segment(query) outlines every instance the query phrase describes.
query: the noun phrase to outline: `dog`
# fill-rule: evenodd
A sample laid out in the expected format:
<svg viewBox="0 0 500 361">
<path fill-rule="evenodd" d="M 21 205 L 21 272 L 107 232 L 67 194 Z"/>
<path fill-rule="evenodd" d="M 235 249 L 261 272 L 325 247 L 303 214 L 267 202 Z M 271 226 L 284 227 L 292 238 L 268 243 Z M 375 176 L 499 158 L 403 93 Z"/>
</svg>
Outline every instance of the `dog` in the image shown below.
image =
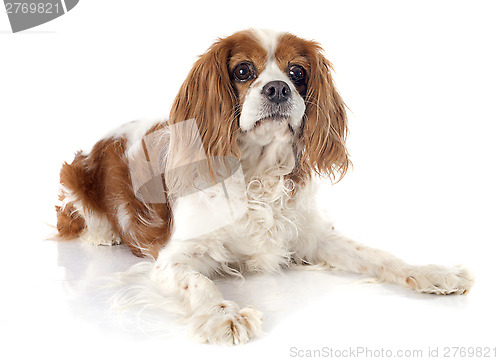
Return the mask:
<svg viewBox="0 0 500 361">
<path fill-rule="evenodd" d="M 224 298 L 211 279 L 214 275 L 274 272 L 295 265 L 322 265 L 332 269 L 358 273 L 426 293 L 443 294 L 467 294 L 473 283 L 473 276 L 462 266 L 410 265 L 388 253 L 362 245 L 338 233 L 315 205 L 315 179 L 320 176 L 340 181 L 351 164 L 346 146 L 347 123 L 346 107 L 333 82 L 332 67 L 319 44 L 288 33 L 251 29 L 218 39 L 195 63 L 174 101 L 168 121 L 146 121 L 129 123 L 113 131 L 97 143 L 89 153 L 78 152 L 71 164 L 63 164 L 60 177 L 60 205 L 56 206 L 58 236 L 67 239 L 79 238 L 83 241 L 99 245 L 126 244 L 136 256 L 150 258 L 151 267 L 144 275 L 164 297 L 172 297 L 187 319 L 190 332 L 198 341 L 219 344 L 242 344 L 261 333 L 262 313 L 251 307 L 243 307 Z"/>
</svg>

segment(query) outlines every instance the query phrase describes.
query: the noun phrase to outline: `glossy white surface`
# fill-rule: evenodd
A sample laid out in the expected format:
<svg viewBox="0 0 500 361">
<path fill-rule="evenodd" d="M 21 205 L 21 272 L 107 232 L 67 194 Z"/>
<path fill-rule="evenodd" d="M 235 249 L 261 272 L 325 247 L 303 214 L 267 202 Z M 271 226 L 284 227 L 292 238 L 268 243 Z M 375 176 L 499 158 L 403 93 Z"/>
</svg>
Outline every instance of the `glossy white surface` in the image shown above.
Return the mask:
<svg viewBox="0 0 500 361">
<path fill-rule="evenodd" d="M 485 330 L 499 320 L 496 311 L 498 291 L 490 287 L 496 276 L 491 272 L 490 255 L 466 257 L 473 266 L 478 278 L 477 284 L 468 296 L 445 296 L 423 295 L 392 285 L 361 283 L 361 277 L 324 271 L 287 271 L 282 274 L 253 276 L 245 280 L 223 279 L 217 282 L 225 296 L 242 304 L 252 304 L 264 312 L 264 335 L 242 347 L 228 348 L 195 344 L 185 338 L 184 330 L 166 314 L 136 310 L 120 314 L 109 308 L 109 300 L 115 289 L 105 287 L 115 280 L 113 273 L 125 270 L 138 261 L 124 246 L 88 246 L 78 242 L 63 242 L 43 241 L 33 236 L 9 257 L 11 261 L 2 264 L 2 281 L 3 285 L 1 327 L 2 339 L 7 341 L 4 350 L 12 350 L 21 359 L 51 354 L 54 359 L 65 359 L 69 354 L 79 359 L 118 357 L 130 360 L 146 355 L 153 357 L 170 354 L 214 358 L 224 355 L 244 359 L 266 358 L 287 359 L 296 348 L 305 349 L 329 347 L 339 350 L 361 347 L 390 350 L 407 349 L 428 351 L 429 347 L 472 345 L 496 346 L 497 336 Z"/>
</svg>

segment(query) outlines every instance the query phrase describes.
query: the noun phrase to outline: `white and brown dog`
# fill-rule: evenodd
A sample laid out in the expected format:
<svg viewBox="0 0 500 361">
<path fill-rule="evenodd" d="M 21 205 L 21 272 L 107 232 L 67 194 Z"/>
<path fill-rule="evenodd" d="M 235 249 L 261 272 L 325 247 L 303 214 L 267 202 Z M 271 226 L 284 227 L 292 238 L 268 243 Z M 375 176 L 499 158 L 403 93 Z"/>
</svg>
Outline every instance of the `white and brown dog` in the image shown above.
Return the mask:
<svg viewBox="0 0 500 361">
<path fill-rule="evenodd" d="M 350 164 L 345 142 L 347 127 L 345 106 L 332 81 L 331 65 L 316 42 L 302 39 L 288 33 L 248 30 L 218 40 L 197 61 L 182 86 L 171 109 L 169 121 L 129 123 L 98 142 L 88 154 L 78 153 L 71 164 L 64 164 L 61 173 L 60 205 L 57 209 L 59 235 L 64 238 L 78 238 L 99 245 L 126 244 L 135 255 L 152 257 L 151 266 L 144 275 L 163 296 L 173 298 L 188 320 L 192 334 L 203 343 L 242 344 L 261 332 L 262 313 L 250 307 L 243 308 L 224 298 L 210 278 L 217 274 L 242 274 L 252 272 L 272 272 L 294 265 L 324 265 L 333 269 L 359 273 L 427 293 L 444 294 L 466 294 L 472 284 L 472 276 L 463 267 L 423 266 L 410 265 L 388 253 L 361 245 L 337 233 L 316 207 L 313 178 L 317 175 L 342 178 Z M 219 202 L 221 194 L 228 202 Z"/>
</svg>

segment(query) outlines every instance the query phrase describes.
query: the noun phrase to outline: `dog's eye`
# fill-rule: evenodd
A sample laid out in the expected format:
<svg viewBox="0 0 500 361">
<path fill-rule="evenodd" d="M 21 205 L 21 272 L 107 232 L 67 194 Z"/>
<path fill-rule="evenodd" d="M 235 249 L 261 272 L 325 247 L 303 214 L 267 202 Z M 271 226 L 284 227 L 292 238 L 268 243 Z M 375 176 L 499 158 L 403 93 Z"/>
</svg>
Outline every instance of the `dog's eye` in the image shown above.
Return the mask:
<svg viewBox="0 0 500 361">
<path fill-rule="evenodd" d="M 253 66 L 249 63 L 239 63 L 233 71 L 233 75 L 236 81 L 245 82 L 253 78 L 255 73 Z"/>
<path fill-rule="evenodd" d="M 305 69 L 301 66 L 297 65 L 293 65 L 289 67 L 288 74 L 289 78 L 297 85 L 303 84 L 305 82 L 306 74 Z"/>
</svg>

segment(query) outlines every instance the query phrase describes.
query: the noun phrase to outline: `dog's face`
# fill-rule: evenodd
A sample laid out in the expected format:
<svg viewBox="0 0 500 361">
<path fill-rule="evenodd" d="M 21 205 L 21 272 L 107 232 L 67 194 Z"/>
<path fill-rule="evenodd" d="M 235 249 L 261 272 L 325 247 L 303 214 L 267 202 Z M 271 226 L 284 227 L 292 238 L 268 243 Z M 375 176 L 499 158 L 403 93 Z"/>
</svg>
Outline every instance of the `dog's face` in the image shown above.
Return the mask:
<svg viewBox="0 0 500 361">
<path fill-rule="evenodd" d="M 257 38 L 249 49 L 240 49 L 232 55 L 229 64 L 229 68 L 233 83 L 238 95 L 240 113 L 239 124 L 241 131 L 260 133 L 263 137 L 270 132 L 265 132 L 272 123 L 276 123 L 288 129 L 294 134 L 300 131 L 306 108 L 305 103 L 305 98 L 307 90 L 307 78 L 310 68 L 308 60 L 295 49 L 282 45 L 278 47 L 273 42 L 275 34 L 262 32 L 257 32 Z"/>
<path fill-rule="evenodd" d="M 344 105 L 334 86 L 330 71 L 331 65 L 322 54 L 322 50 L 317 43 L 299 38 L 291 34 L 252 30 L 237 33 L 218 41 L 197 61 L 183 85 L 172 109 L 170 121 L 174 123 L 194 118 L 197 122 L 205 149 L 209 155 L 241 155 L 241 144 L 265 147 L 273 142 L 273 152 L 279 152 L 287 146 L 293 152 L 294 172 L 308 177 L 314 172 L 332 175 L 337 172 L 343 175 L 349 163 L 347 152 L 344 144 L 347 130 Z M 250 154 L 256 162 L 262 162 L 262 158 Z M 267 161 L 280 161 L 266 156 Z"/>
</svg>

